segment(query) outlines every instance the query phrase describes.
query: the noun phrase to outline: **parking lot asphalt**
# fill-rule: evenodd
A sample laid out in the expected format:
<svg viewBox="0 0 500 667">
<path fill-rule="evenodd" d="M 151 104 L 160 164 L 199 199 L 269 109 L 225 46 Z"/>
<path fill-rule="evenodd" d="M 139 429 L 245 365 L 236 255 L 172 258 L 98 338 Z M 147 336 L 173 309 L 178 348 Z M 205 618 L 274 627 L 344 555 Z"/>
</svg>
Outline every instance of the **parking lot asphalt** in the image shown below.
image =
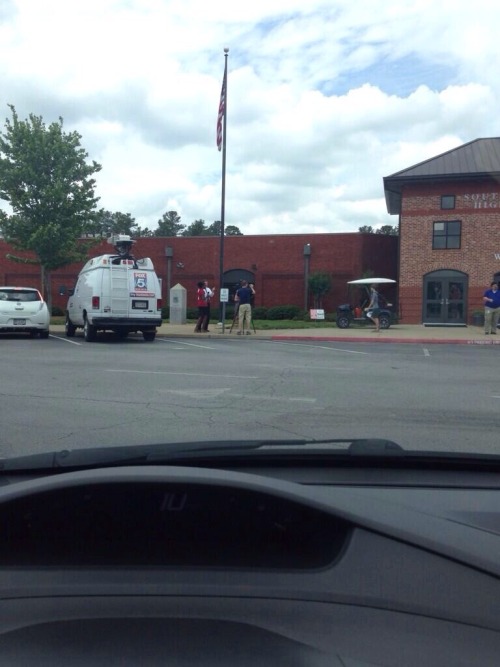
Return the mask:
<svg viewBox="0 0 500 667">
<path fill-rule="evenodd" d="M 270 329 L 251 331 L 251 335 L 243 337 L 247 339 L 257 338 L 261 340 L 318 340 L 338 342 L 363 342 L 392 343 L 493 345 L 500 344 L 500 328 L 495 335 L 485 335 L 483 327 L 473 326 L 427 326 L 416 324 L 401 324 L 393 325 L 389 329 L 376 332 L 369 326 L 359 326 L 341 330 L 332 323 L 332 327 L 316 327 L 318 328 L 276 330 Z M 190 337 L 198 339 L 213 338 L 242 338 L 236 334 L 236 327 L 231 333 L 230 326 L 223 327 L 215 322 L 210 325 L 209 333 L 194 333 L 194 324 L 190 323 L 176 324 L 165 322 L 157 330 L 157 335 L 165 337 Z M 52 334 L 58 334 L 64 333 L 64 325 L 51 325 L 50 330 Z"/>
</svg>

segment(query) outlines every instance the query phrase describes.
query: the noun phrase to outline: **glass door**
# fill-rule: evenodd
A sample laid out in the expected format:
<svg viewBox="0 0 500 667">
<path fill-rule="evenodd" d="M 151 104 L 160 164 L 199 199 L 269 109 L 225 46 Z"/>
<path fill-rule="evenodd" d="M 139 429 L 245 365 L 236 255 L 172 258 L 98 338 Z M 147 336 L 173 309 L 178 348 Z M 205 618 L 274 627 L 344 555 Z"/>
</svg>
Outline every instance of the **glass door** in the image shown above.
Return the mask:
<svg viewBox="0 0 500 667">
<path fill-rule="evenodd" d="M 424 278 L 423 324 L 450 325 L 464 325 L 466 321 L 466 300 L 467 278 L 463 273 L 451 271 L 437 271 Z"/>
</svg>

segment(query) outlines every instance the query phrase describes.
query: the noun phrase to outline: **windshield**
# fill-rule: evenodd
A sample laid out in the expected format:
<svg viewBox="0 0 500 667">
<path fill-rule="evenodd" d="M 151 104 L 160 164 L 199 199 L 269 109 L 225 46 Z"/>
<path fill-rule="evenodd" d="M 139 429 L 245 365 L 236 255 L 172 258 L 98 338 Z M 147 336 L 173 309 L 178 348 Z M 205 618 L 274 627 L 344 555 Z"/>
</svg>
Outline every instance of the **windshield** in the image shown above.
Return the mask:
<svg viewBox="0 0 500 667">
<path fill-rule="evenodd" d="M 11 0 L 0 11 L 3 119 L 0 125 L 0 418 L 0 459 L 45 452 L 169 443 L 216 443 L 299 441 L 347 451 L 356 440 L 382 440 L 412 451 L 497 455 L 500 420 L 499 344 L 500 340 L 500 84 L 496 70 L 500 6 L 485 0 L 466 2 L 313 0 L 309 3 L 275 0 L 247 5 L 195 1 L 88 0 L 84 2 Z"/>
</svg>

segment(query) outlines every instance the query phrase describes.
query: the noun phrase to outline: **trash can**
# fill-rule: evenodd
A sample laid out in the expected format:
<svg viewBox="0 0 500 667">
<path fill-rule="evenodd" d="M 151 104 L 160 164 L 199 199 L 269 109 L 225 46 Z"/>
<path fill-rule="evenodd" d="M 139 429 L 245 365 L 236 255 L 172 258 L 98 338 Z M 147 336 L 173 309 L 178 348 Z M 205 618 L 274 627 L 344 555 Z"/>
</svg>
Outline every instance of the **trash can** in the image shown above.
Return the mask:
<svg viewBox="0 0 500 667">
<path fill-rule="evenodd" d="M 477 311 L 472 314 L 472 324 L 473 326 L 477 326 L 479 327 L 484 326 L 484 312 L 478 311 Z"/>
</svg>

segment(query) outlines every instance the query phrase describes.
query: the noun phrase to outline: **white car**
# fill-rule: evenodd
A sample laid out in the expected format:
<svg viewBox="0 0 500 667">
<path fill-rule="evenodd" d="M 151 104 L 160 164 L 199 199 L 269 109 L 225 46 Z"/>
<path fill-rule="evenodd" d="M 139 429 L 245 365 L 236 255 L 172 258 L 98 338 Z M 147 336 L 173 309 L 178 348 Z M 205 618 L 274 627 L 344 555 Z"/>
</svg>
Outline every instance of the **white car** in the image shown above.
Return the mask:
<svg viewBox="0 0 500 667">
<path fill-rule="evenodd" d="M 29 287 L 0 286 L 0 332 L 28 332 L 32 338 L 38 335 L 42 338 L 49 338 L 50 313 L 47 305 L 38 289 Z"/>
</svg>

